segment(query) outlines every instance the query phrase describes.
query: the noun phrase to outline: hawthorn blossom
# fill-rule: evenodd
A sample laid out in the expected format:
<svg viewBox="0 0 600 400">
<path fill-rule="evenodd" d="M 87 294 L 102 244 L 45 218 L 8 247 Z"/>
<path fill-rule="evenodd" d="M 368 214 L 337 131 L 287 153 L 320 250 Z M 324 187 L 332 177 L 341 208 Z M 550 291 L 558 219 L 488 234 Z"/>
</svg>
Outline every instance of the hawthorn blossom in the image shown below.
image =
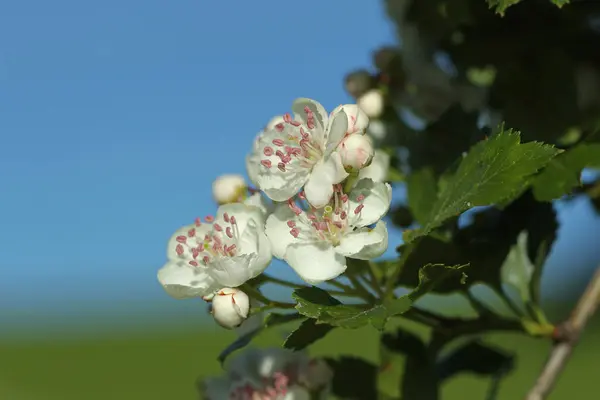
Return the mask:
<svg viewBox="0 0 600 400">
<path fill-rule="evenodd" d="M 335 185 L 333 198 L 325 208 L 318 209 L 302 203 L 303 194 L 299 195 L 300 201 L 289 200 L 288 204 L 279 206 L 269 217 L 266 224 L 266 233 L 272 245 L 273 256 L 286 261 L 306 283 L 316 284 L 335 278 L 347 270 L 346 257 L 367 260 L 380 256 L 388 247 L 388 234 L 386 225 L 381 219 L 389 209 L 391 201 L 391 187 L 388 183 L 375 182 L 370 179 L 361 179 L 348 195 L 343 192 L 341 185 Z"/>
<path fill-rule="evenodd" d="M 245 352 L 231 361 L 227 368 L 227 375 L 220 377 L 208 378 L 202 384 L 202 393 L 207 400 L 299 400 L 326 399 L 330 382 L 333 376 L 332 371 L 324 361 L 309 358 L 305 353 L 292 351 L 280 348 L 269 348 L 267 349 L 253 349 Z"/>
<path fill-rule="evenodd" d="M 292 109 L 295 114 L 293 120 L 290 114 L 285 114 L 282 121 L 260 134 L 255 143 L 253 153 L 248 157 L 249 175 L 255 175 L 258 187 L 273 201 L 285 201 L 294 196 L 303 186 L 308 201 L 317 208 L 325 206 L 331 198 L 333 185 L 342 182 L 348 175 L 343 167 L 340 156 L 335 150 L 346 133 L 348 126 L 348 118 L 343 110 L 332 114 L 330 119 L 322 104 L 310 99 L 300 98 L 293 102 Z"/>
<path fill-rule="evenodd" d="M 217 290 L 224 287 L 236 287 L 257 276 L 269 265 L 272 257 L 270 244 L 264 232 L 264 214 L 260 208 L 240 203 L 233 203 L 220 206 L 215 217 L 209 216 L 202 221 L 198 218 L 194 224 L 185 226 L 177 230 L 168 242 L 167 256 L 169 261 L 158 272 L 158 279 L 168 294 L 175 298 L 205 297 L 209 298 Z"/>
</svg>

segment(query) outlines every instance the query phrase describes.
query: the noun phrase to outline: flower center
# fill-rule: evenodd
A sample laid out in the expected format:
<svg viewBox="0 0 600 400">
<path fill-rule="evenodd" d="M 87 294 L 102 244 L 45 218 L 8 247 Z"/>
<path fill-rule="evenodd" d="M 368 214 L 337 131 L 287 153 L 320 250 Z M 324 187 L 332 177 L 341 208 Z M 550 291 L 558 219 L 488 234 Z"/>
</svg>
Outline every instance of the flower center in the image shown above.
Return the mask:
<svg viewBox="0 0 600 400">
<path fill-rule="evenodd" d="M 349 214 L 360 215 L 364 207 L 364 195 L 360 195 L 355 199 L 358 204 L 353 209 L 348 195 L 344 193 L 341 184 L 334 185 L 334 192 L 332 199 L 328 205 L 320 209 L 315 208 L 305 201 L 304 192 L 299 192 L 298 197 L 301 201 L 288 200 L 288 207 L 296 214 L 298 223 L 294 220 L 287 221 L 287 224 L 290 229 L 290 234 L 296 239 L 326 241 L 335 246 L 339 245 L 343 237 L 346 233 L 354 228 L 349 221 Z"/>
<path fill-rule="evenodd" d="M 186 235 L 180 235 L 176 237 L 176 254 L 181 258 L 193 258 L 187 262 L 190 265 L 196 267 L 202 264 L 206 266 L 213 258 L 232 257 L 237 254 L 237 246 L 240 235 L 235 216 L 224 213 L 224 225 L 214 222 L 214 217 L 208 215 L 204 221 L 208 223 L 213 223 L 211 232 L 206 234 L 202 237 L 198 237 L 196 228 L 201 226 L 200 220 L 196 218 L 195 225 L 196 227 L 189 230 Z"/>
<path fill-rule="evenodd" d="M 280 134 L 277 138 L 271 140 L 271 142 L 261 143 L 262 147 L 262 153 L 266 158 L 262 159 L 261 163 L 265 168 L 270 169 L 276 167 L 282 172 L 292 171 L 296 168 L 306 169 L 311 168 L 323 157 L 325 147 L 322 139 L 323 135 L 315 135 L 315 130 L 323 129 L 316 125 L 313 112 L 306 106 L 304 110 L 307 116 L 305 125 L 291 118 L 290 114 L 285 114 L 283 118 L 285 121 L 275 125 L 274 130 Z"/>
<path fill-rule="evenodd" d="M 262 388 L 260 389 L 256 388 L 249 383 L 239 386 L 232 390 L 229 396 L 230 400 L 275 400 L 281 396 L 285 396 L 291 383 L 294 378 L 283 372 L 275 372 L 272 378 L 264 378 Z"/>
</svg>

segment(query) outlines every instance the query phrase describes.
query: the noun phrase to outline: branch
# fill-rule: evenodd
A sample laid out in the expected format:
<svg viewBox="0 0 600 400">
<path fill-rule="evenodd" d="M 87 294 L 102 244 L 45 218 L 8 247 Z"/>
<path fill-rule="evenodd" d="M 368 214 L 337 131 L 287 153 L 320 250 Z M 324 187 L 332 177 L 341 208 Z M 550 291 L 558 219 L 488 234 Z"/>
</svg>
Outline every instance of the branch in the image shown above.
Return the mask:
<svg viewBox="0 0 600 400">
<path fill-rule="evenodd" d="M 534 386 L 526 397 L 526 400 L 542 400 L 546 398 L 553 387 L 559 375 L 564 368 L 582 331 L 600 303 L 600 266 L 578 302 L 570 317 L 563 323 L 557 327 L 556 336 L 556 342 L 545 365 Z"/>
</svg>

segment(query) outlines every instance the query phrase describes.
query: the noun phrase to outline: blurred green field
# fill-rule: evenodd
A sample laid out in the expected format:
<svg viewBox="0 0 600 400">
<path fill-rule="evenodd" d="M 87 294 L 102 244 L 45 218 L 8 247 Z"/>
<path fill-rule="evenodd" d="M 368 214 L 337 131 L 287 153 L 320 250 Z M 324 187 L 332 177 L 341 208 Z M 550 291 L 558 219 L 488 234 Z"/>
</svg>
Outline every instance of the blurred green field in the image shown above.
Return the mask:
<svg viewBox="0 0 600 400">
<path fill-rule="evenodd" d="M 220 367 L 216 359 L 218 353 L 234 338 L 234 334 L 209 325 L 197 330 L 184 329 L 171 333 L 148 331 L 104 338 L 21 343 L 17 339 L 0 341 L 0 399 L 15 400 L 96 400 L 119 399 L 136 400 L 197 399 L 194 383 L 199 375 L 219 374 Z M 594 399 L 600 376 L 599 362 L 600 350 L 599 329 L 593 329 L 585 335 L 573 358 L 550 399 Z M 504 334 L 490 336 L 490 341 L 518 353 L 517 368 L 506 380 L 501 391 L 501 399 L 520 399 L 531 384 L 546 356 L 550 344 L 540 340 L 523 338 L 513 335 Z M 334 331 L 310 350 L 313 355 L 354 354 L 375 361 L 378 356 L 376 333 L 372 328 L 351 331 Z M 443 399 L 484 399 L 488 381 L 467 375 L 462 375 L 443 386 Z M 261 346 L 278 344 L 285 332 L 280 330 L 259 337 L 255 344 Z"/>
</svg>

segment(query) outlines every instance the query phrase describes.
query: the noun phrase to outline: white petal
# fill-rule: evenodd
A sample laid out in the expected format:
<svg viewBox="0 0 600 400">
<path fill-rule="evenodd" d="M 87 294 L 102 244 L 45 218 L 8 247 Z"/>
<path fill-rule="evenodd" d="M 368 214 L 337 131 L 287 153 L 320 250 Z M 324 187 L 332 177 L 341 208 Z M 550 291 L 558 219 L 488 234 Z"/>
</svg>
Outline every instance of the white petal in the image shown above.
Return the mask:
<svg viewBox="0 0 600 400">
<path fill-rule="evenodd" d="M 233 386 L 233 382 L 229 378 L 225 376 L 219 377 L 213 377 L 205 379 L 202 383 L 202 393 L 204 399 L 210 400 L 230 399 L 231 390 Z"/>
<path fill-rule="evenodd" d="M 243 203 L 246 205 L 257 207 L 260 209 L 265 219 L 273 210 L 273 206 L 272 202 L 270 202 L 263 196 L 261 192 L 257 192 L 248 197 Z"/>
<path fill-rule="evenodd" d="M 201 266 L 195 267 L 189 265 L 183 261 L 170 261 L 158 271 L 157 278 L 167 293 L 173 297 L 179 299 L 198 297 L 209 295 L 220 287 L 208 273 L 206 268 Z"/>
<path fill-rule="evenodd" d="M 303 108 L 307 107 L 313 112 L 317 125 L 321 131 L 324 131 L 328 124 L 328 115 L 326 110 L 320 103 L 315 100 L 307 98 L 299 98 L 293 101 L 292 107 L 292 111 L 294 112 L 296 119 L 307 123 L 306 114 Z"/>
<path fill-rule="evenodd" d="M 230 217 L 234 216 L 236 221 L 237 228 L 241 235 L 245 231 L 250 221 L 253 221 L 256 226 L 264 226 L 265 219 L 264 214 L 260 208 L 242 203 L 231 203 L 220 206 L 217 212 L 214 223 L 218 223 L 221 227 L 230 225 L 225 219 L 225 213 Z"/>
<path fill-rule="evenodd" d="M 310 400 L 312 399 L 311 395 L 308 391 L 308 390 L 300 386 L 296 385 L 293 386 L 287 390 L 282 400 Z"/>
<path fill-rule="evenodd" d="M 368 226 L 378 221 L 388 212 L 391 202 L 392 194 L 390 184 L 379 182 L 374 182 L 370 179 L 361 179 L 352 190 L 349 196 L 350 208 L 350 215 L 349 221 L 351 225 L 358 227 Z M 361 204 L 365 205 L 358 214 L 353 211 Z M 363 201 L 357 201 L 360 197 L 364 197 Z"/>
<path fill-rule="evenodd" d="M 381 150 L 376 150 L 373 158 L 370 165 L 360 170 L 359 175 L 359 179 L 365 179 L 369 178 L 375 182 L 384 182 L 387 178 L 391 158 L 389 154 Z"/>
<path fill-rule="evenodd" d="M 296 222 L 296 216 L 292 210 L 286 205 L 279 205 L 276 209 L 268 218 L 265 227 L 266 234 L 271 244 L 271 249 L 274 256 L 280 259 L 284 258 L 287 247 L 297 240 L 290 233 L 291 228 L 288 225 L 288 221 L 292 221 Z"/>
<path fill-rule="evenodd" d="M 385 222 L 379 221 L 373 229 L 366 227 L 358 229 L 344 236 L 339 245 L 335 248 L 338 253 L 350 258 L 365 260 L 370 260 L 379 257 L 387 250 L 388 244 L 388 232 Z"/>
<path fill-rule="evenodd" d="M 342 182 L 348 175 L 343 166 L 340 156 L 337 152 L 333 152 L 325 161 L 318 164 L 314 167 L 310 177 L 304 189 L 306 197 L 310 204 L 316 208 L 320 208 L 326 205 L 329 201 L 333 193 L 333 185 Z"/>
<path fill-rule="evenodd" d="M 250 181 L 255 185 L 258 186 L 258 177 L 262 167 L 260 163 L 262 156 L 260 147 L 260 143 L 263 136 L 264 132 L 260 132 L 256 137 L 253 143 L 253 147 L 252 151 L 246 158 L 246 171 Z"/>
<path fill-rule="evenodd" d="M 344 137 L 348 129 L 348 118 L 343 110 L 341 110 L 333 115 L 330 122 L 330 126 L 328 128 L 328 135 L 326 145 L 326 150 L 325 154 L 330 154 L 338 145 Z"/>
<path fill-rule="evenodd" d="M 366 129 L 369 124 L 369 119 L 365 112 L 359 108 L 357 104 L 345 104 L 337 107 L 332 113 L 332 115 L 339 112 L 343 110 L 347 116 L 348 126 L 347 130 L 347 134 L 362 133 Z"/>
<path fill-rule="evenodd" d="M 288 263 L 304 281 L 314 285 L 329 280 L 333 279 L 342 274 L 346 269 L 346 262 L 345 257 L 337 253 L 331 244 L 322 242 L 317 242 L 313 243 L 307 243 L 293 244 L 289 246 L 286 252 L 285 259 Z"/>
<path fill-rule="evenodd" d="M 273 167 L 267 172 L 263 171 L 258 175 L 257 184 L 266 195 L 273 201 L 285 201 L 297 194 L 306 182 L 310 173 L 310 169 L 301 169 L 295 172 L 281 172 L 277 167 Z"/>
<path fill-rule="evenodd" d="M 183 245 L 179 248 L 184 250 L 180 256 L 176 253 L 177 246 L 181 244 L 177 238 L 183 236 L 191 243 L 196 243 L 195 242 L 195 238 L 204 238 L 204 236 L 212 230 L 212 223 L 202 223 L 199 227 L 194 224 L 184 226 L 178 229 L 171 237 L 167 245 L 167 256 L 169 260 L 178 261 L 190 261 L 193 259 L 192 254 L 190 251 L 190 247 Z M 195 248 L 195 245 L 191 246 Z"/>
<path fill-rule="evenodd" d="M 258 257 L 256 254 L 246 254 L 232 257 L 213 257 L 207 265 L 207 271 L 221 287 L 236 287 L 241 285 L 253 277 L 250 267 L 251 262 Z"/>
<path fill-rule="evenodd" d="M 250 278 L 254 278 L 263 272 L 271 262 L 272 258 L 272 254 L 271 245 L 269 240 L 265 233 L 263 225 L 259 226 L 249 223 L 239 242 L 240 246 L 240 254 L 250 254 L 245 250 L 251 246 L 253 248 L 252 252 L 257 256 L 252 258 L 248 266 Z"/>
</svg>

